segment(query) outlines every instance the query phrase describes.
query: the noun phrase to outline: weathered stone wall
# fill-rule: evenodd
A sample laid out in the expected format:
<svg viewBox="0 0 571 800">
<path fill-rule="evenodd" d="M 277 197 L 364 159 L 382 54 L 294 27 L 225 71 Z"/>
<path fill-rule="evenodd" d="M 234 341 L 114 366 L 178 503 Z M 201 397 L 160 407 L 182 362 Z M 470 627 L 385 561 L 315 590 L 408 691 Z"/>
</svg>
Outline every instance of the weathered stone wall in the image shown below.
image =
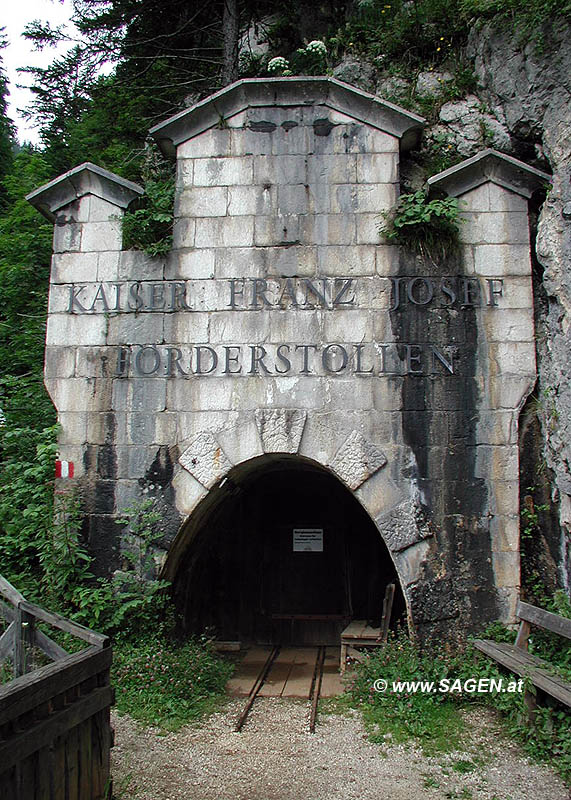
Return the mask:
<svg viewBox="0 0 571 800">
<path fill-rule="evenodd" d="M 45 379 L 62 423 L 61 457 L 73 460 L 89 517 L 91 545 L 102 570 L 121 567 L 121 546 L 114 518 L 125 507 L 151 496 L 162 513 L 162 550 L 165 556 L 182 523 L 233 466 L 265 453 L 283 452 L 308 457 L 333 471 L 353 492 L 376 523 L 393 556 L 414 626 L 424 637 L 460 634 L 495 616 L 511 619 L 519 583 L 518 473 L 517 425 L 519 412 L 536 379 L 527 201 L 540 176 L 520 163 L 489 152 L 433 179 L 434 187 L 459 197 L 466 217 L 461 254 L 446 261 L 416 260 L 379 240 L 380 213 L 393 205 L 398 195 L 399 150 L 417 141 L 422 119 L 326 78 L 241 82 L 152 130 L 166 150 L 177 150 L 177 186 L 173 251 L 163 260 L 121 250 L 118 217 L 139 188 L 89 165 L 78 168 L 29 198 L 56 221 Z"/>
<path fill-rule="evenodd" d="M 522 157 L 534 156 L 547 162 L 553 174 L 553 185 L 541 209 L 535 251 L 542 269 L 540 291 L 547 301 L 537 307 L 537 346 L 539 379 L 537 409 L 542 425 L 544 458 L 554 477 L 551 501 L 559 506 L 561 537 L 557 561 L 560 583 L 569 589 L 571 574 L 570 540 L 571 522 L 571 363 L 570 356 L 571 272 L 569 268 L 571 261 L 571 55 L 569 47 L 570 28 L 550 33 L 542 50 L 533 41 L 522 47 L 516 35 L 486 25 L 473 30 L 468 51 L 482 87 L 481 96 L 504 120 L 512 141 L 513 150 Z"/>
</svg>

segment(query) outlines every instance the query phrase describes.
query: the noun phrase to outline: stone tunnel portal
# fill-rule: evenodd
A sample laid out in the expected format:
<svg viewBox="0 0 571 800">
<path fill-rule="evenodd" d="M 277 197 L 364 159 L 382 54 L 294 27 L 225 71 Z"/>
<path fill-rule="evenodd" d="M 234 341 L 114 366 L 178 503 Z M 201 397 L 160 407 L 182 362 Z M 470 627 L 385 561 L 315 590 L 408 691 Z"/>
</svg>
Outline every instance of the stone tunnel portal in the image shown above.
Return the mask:
<svg viewBox="0 0 571 800">
<path fill-rule="evenodd" d="M 338 644 L 340 632 L 351 619 L 365 619 L 379 625 L 386 585 L 396 583 L 392 625 L 405 616 L 405 602 L 392 559 L 373 521 L 347 487 L 329 471 L 311 460 L 285 455 L 264 455 L 233 468 L 199 505 L 181 531 L 165 567 L 166 576 L 173 580 L 175 599 L 188 633 L 200 634 L 209 628 L 219 640 L 277 644 Z"/>
</svg>

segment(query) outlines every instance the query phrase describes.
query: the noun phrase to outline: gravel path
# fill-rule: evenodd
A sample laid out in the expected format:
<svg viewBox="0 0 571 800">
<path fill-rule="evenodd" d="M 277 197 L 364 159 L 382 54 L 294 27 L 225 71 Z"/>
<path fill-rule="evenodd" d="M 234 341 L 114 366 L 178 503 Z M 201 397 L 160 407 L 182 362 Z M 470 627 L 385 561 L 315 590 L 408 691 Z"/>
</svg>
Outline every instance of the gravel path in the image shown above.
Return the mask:
<svg viewBox="0 0 571 800">
<path fill-rule="evenodd" d="M 127 716 L 115 717 L 116 743 L 113 751 L 115 796 L 127 800 L 290 800 L 412 800 L 455 798 L 462 800 L 569 800 L 570 794 L 560 779 L 549 768 L 532 763 L 516 745 L 504 737 L 492 713 L 481 708 L 464 712 L 470 740 L 465 752 L 426 757 L 414 747 L 394 746 L 384 750 L 369 742 L 358 714 L 348 716 L 320 715 L 315 735 L 308 733 L 308 703 L 270 697 L 258 700 L 242 732 L 233 734 L 232 726 L 244 702 L 236 700 L 199 727 L 189 726 L 174 734 L 162 735 L 154 728 L 144 729 Z M 453 768 L 459 760 L 469 761 L 476 758 L 481 766 L 465 775 Z"/>
</svg>

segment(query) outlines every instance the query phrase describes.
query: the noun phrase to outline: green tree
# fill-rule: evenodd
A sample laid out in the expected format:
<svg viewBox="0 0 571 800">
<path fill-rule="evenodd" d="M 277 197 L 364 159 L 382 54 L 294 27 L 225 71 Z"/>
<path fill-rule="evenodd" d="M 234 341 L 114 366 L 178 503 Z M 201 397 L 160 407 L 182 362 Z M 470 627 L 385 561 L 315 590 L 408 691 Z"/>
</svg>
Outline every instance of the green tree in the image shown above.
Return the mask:
<svg viewBox="0 0 571 800">
<path fill-rule="evenodd" d="M 13 123 L 8 117 L 7 112 L 8 81 L 4 71 L 2 59 L 0 54 L 0 184 L 2 184 L 12 165 L 15 142 L 15 129 Z M 0 185 L 0 209 L 5 206 L 7 201 L 5 189 Z M 4 28 L 0 28 L 0 51 L 7 45 L 4 33 Z"/>
<path fill-rule="evenodd" d="M 53 409 L 43 386 L 42 372 L 52 231 L 51 224 L 39 218 L 37 213 L 24 198 L 26 194 L 52 177 L 49 164 L 42 154 L 26 148 L 15 157 L 12 169 L 5 177 L 2 184 L 8 206 L 0 216 L 0 403 L 3 415 L 3 433 L 11 426 L 16 427 L 29 426 L 40 429 L 54 421 Z"/>
<path fill-rule="evenodd" d="M 42 136 L 55 171 L 60 172 L 88 159 L 128 176 L 135 179 L 142 168 L 144 144 L 149 127 L 237 77 L 238 38 L 250 24 L 279 7 L 275 0 L 216 0 L 192 4 L 185 0 L 74 0 L 74 20 L 82 41 L 46 68 L 24 68 L 32 76 L 34 99 L 27 113 L 41 124 Z M 36 21 L 27 27 L 26 35 L 40 48 L 67 39 L 61 29 Z"/>
</svg>

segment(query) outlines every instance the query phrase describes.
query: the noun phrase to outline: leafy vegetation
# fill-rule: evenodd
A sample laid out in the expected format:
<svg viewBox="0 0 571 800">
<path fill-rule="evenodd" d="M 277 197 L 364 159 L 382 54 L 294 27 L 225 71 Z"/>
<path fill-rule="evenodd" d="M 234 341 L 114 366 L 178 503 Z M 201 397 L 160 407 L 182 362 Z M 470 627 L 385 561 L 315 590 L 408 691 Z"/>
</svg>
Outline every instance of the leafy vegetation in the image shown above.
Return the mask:
<svg viewBox="0 0 571 800">
<path fill-rule="evenodd" d="M 120 639 L 115 646 L 112 679 L 116 687 L 116 705 L 119 713 L 128 713 L 141 722 L 170 730 L 176 730 L 184 725 L 197 720 L 216 709 L 223 702 L 225 685 L 233 670 L 232 665 L 216 656 L 207 639 L 177 644 L 160 637 L 149 637 L 140 642 L 124 642 Z"/>
<path fill-rule="evenodd" d="M 220 703 L 232 666 L 218 658 L 206 641 L 179 642 L 175 637 L 176 617 L 167 593 L 168 583 L 153 578 L 153 547 L 157 539 L 152 527 L 160 517 L 149 502 L 140 507 L 126 510 L 119 523 L 125 526 L 129 543 L 124 550 L 124 569 L 111 579 L 95 578 L 91 570 L 91 560 L 81 533 L 81 515 L 77 496 L 54 494 L 53 465 L 56 451 L 55 428 L 39 432 L 26 429 L 4 431 L 0 492 L 0 574 L 8 578 L 27 598 L 77 621 L 114 637 L 114 662 L 112 678 L 116 688 L 117 708 L 145 723 L 175 729 L 208 713 Z M 80 644 L 69 635 L 45 630 L 71 652 Z M 10 667 L 8 663 L 0 668 L 0 683 L 11 679 Z"/>
<path fill-rule="evenodd" d="M 54 462 L 57 448 L 55 427 L 40 432 L 25 428 L 13 429 L 7 428 L 3 433 L 3 450 L 0 465 L 0 524 L 3 534 L 0 538 L 0 572 L 28 598 L 88 626 L 113 634 L 120 630 L 135 635 L 159 627 L 169 605 L 163 591 L 167 585 L 150 577 L 147 567 L 153 540 L 152 528 L 153 514 L 148 508 L 126 510 L 123 522 L 131 531 L 137 542 L 136 552 L 126 554 L 124 572 L 112 579 L 95 578 L 91 569 L 91 560 L 81 530 L 81 513 L 78 496 L 54 493 Z"/>
<path fill-rule="evenodd" d="M 378 0 L 361 0 L 345 25 L 330 39 L 335 54 L 352 53 L 363 55 L 381 67 L 397 64 L 411 68 L 432 64 L 440 64 L 464 43 L 467 35 L 466 20 L 459 14 L 456 0 L 415 0 L 411 2 L 404 0 L 393 0 L 389 3 Z"/>
<path fill-rule="evenodd" d="M 566 780 L 571 780 L 571 721 L 566 709 L 559 706 L 544 706 L 538 709 L 533 722 L 529 722 L 523 692 L 431 692 L 409 691 L 391 692 L 393 682 L 433 681 L 436 687 L 443 680 L 464 682 L 470 679 L 504 679 L 504 686 L 518 679 L 485 657 L 474 658 L 475 652 L 470 646 L 455 652 L 434 648 L 423 652 L 402 632 L 390 638 L 387 646 L 372 653 L 361 663 L 357 664 L 349 691 L 352 704 L 361 709 L 372 740 L 382 745 L 386 745 L 414 740 L 429 754 L 454 750 L 467 744 L 464 733 L 465 727 L 461 712 L 473 704 L 486 705 L 501 712 L 506 731 L 520 740 L 531 755 L 550 762 Z M 530 649 L 536 654 L 554 663 L 568 662 L 570 648 L 548 637 L 533 636 Z M 496 622 L 483 635 L 500 641 L 513 640 L 514 634 Z M 568 599 L 561 593 L 556 602 L 560 611 L 571 612 Z M 374 684 L 380 677 L 388 683 L 387 691 L 375 691 Z M 473 760 L 457 766 L 457 771 L 469 771 Z"/>
<path fill-rule="evenodd" d="M 53 465 L 56 449 L 55 428 L 40 432 L 20 429 L 6 432 L 3 438 L 2 481 L 0 488 L 0 525 L 4 532 L 0 540 L 0 571 L 27 597 L 76 621 L 114 636 L 114 662 L 112 678 L 116 688 L 117 708 L 145 723 L 173 729 L 199 718 L 219 706 L 232 665 L 218 658 L 206 640 L 181 642 L 175 637 L 176 617 L 167 593 L 168 583 L 152 578 L 154 534 L 153 525 L 159 519 L 150 502 L 141 507 L 127 510 L 119 522 L 127 528 L 129 545 L 124 549 L 124 569 L 111 579 L 95 578 L 80 527 L 81 517 L 77 496 L 54 494 Z M 45 630 L 71 652 L 80 644 L 69 635 Z M 0 670 L 0 684 L 12 677 L 7 663 Z M 28 452 L 28 461 L 22 457 L 22 452 Z"/>
<path fill-rule="evenodd" d="M 394 70 L 396 65 L 410 69 L 443 64 L 456 56 L 466 42 L 470 29 L 476 20 L 493 20 L 499 24 L 505 23 L 518 32 L 522 40 L 531 40 L 541 44 L 551 29 L 571 19 L 571 3 L 567 0 L 562 3 L 554 0 L 532 0 L 529 4 L 517 0 L 406 0 L 391 0 L 390 4 L 383 0 L 360 0 L 346 22 L 329 41 L 335 55 L 354 53 L 364 56 L 381 67 Z"/>
<path fill-rule="evenodd" d="M 47 68 L 27 68 L 34 84 L 35 100 L 29 112 L 41 123 L 43 137 L 58 174 L 87 159 L 129 178 L 137 180 L 144 164 L 146 134 L 153 124 L 172 115 L 185 106 L 237 77 L 237 39 L 239 34 L 267 15 L 282 8 L 272 0 L 240 0 L 190 4 L 185 0 L 73 0 L 73 20 L 79 33 L 79 41 L 67 55 L 59 57 Z M 67 38 L 65 32 L 37 20 L 26 28 L 28 36 L 38 47 L 48 47 Z M 236 17 L 239 26 L 232 26 L 232 16 Z M 230 54 L 229 69 L 223 69 Z M 109 73 L 103 76 L 102 67 Z"/>
<path fill-rule="evenodd" d="M 458 247 L 459 228 L 461 221 L 458 199 L 450 197 L 444 199 L 430 198 L 426 192 L 420 190 L 413 193 L 401 195 L 394 209 L 384 215 L 384 219 L 380 227 L 380 232 L 388 242 L 399 244 L 413 251 L 430 258 L 444 257 Z"/>
<path fill-rule="evenodd" d="M 145 194 L 141 200 L 138 208 L 131 208 L 125 214 L 122 221 L 123 241 L 126 249 L 132 248 L 142 250 L 152 257 L 164 255 L 169 252 L 172 245 L 172 231 L 174 215 L 173 211 L 174 193 L 174 178 L 159 179 L 151 178 L 145 184 Z"/>
<path fill-rule="evenodd" d="M 3 186 L 7 204 L 6 210 L 0 216 L 0 305 L 2 312 L 0 323 L 0 404 L 6 421 L 17 426 L 31 426 L 37 430 L 55 421 L 51 404 L 43 387 L 42 372 L 52 232 L 52 226 L 38 218 L 37 212 L 24 199 L 26 193 L 47 180 L 50 175 L 49 166 L 44 156 L 31 150 L 24 149 L 15 157 L 13 166 L 4 179 Z"/>
</svg>

